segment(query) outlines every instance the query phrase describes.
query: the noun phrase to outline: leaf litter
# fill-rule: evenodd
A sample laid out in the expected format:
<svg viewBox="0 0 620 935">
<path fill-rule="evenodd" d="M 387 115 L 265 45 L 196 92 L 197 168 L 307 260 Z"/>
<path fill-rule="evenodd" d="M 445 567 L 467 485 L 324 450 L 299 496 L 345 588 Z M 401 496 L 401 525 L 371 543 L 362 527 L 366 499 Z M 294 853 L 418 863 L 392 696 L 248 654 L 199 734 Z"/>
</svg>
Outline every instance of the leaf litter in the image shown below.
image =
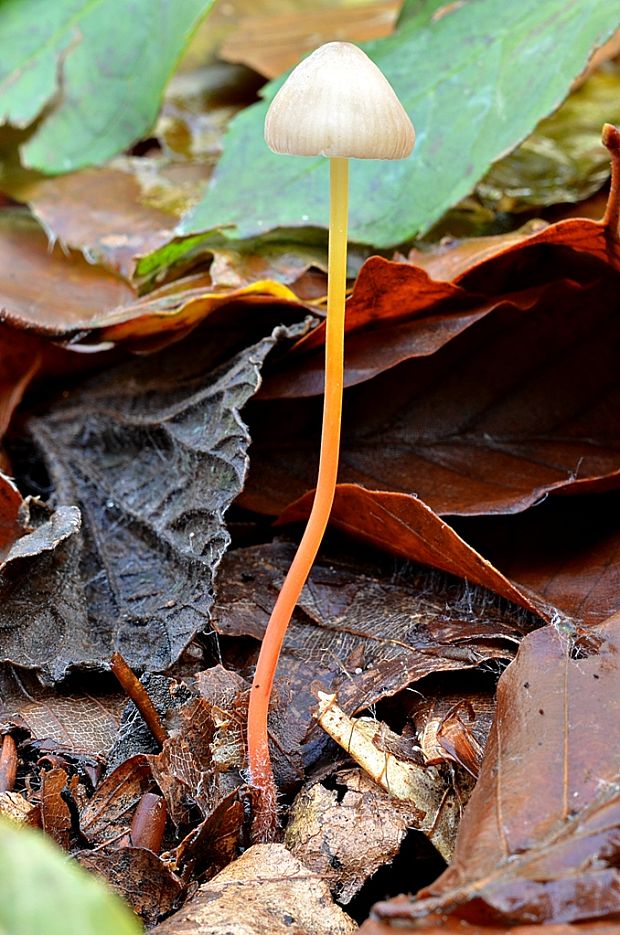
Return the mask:
<svg viewBox="0 0 620 935">
<path fill-rule="evenodd" d="M 448 858 L 470 786 L 479 775 L 449 870 L 417 899 L 379 905 L 363 931 L 392 931 L 391 919 L 411 930 L 533 933 L 532 916 L 545 923 L 551 935 L 614 930 L 604 920 L 613 911 L 613 779 L 601 738 L 613 737 L 613 727 L 587 732 L 608 697 L 602 686 L 592 698 L 579 681 L 589 672 L 614 678 L 613 622 L 600 625 L 617 607 L 618 541 L 612 520 L 619 467 L 613 421 L 611 352 L 617 281 L 617 176 L 603 222 L 572 220 L 403 256 L 370 259 L 360 271 L 348 310 L 349 459 L 332 517 L 350 540 L 324 552 L 301 600 L 279 671 L 272 734 L 278 780 L 287 802 L 297 792 L 285 840 L 301 863 L 278 844 L 245 850 L 252 791 L 245 783 L 244 729 L 248 683 L 261 635 L 292 547 L 273 538 L 249 507 L 276 514 L 311 487 L 312 397 L 320 393 L 321 277 L 309 302 L 299 277 L 320 264 L 320 249 L 289 260 L 286 236 L 279 248 L 227 250 L 167 242 L 166 208 L 154 205 L 128 168 L 116 181 L 128 195 L 130 240 L 115 240 L 120 221 L 111 204 L 93 251 L 69 212 L 71 252 L 48 251 L 47 234 L 22 212 L 5 216 L 4 236 L 21 273 L 3 277 L 3 347 L 25 338 L 24 366 L 3 357 L 3 427 L 23 432 L 22 410 L 51 480 L 48 505 L 32 496 L 14 440 L 7 446 L 25 497 L 5 475 L 0 478 L 1 582 L 13 617 L 2 620 L 8 662 L 0 672 L 2 755 L 11 789 L 0 796 L 0 810 L 41 826 L 84 865 L 105 876 L 150 926 L 188 901 L 160 931 L 262 931 L 353 931 L 356 925 L 333 903 L 328 888 L 362 920 L 357 897 L 379 885 L 378 876 L 422 826 Z M 150 674 L 143 681 L 165 724 L 166 738 L 159 745 L 131 702 L 118 728 L 119 694 L 85 691 L 74 675 L 56 692 L 43 682 L 83 667 L 103 669 L 118 645 L 139 669 L 167 670 L 180 655 L 181 681 Z M 265 386 L 249 412 L 254 478 L 232 512 L 235 547 L 224 556 L 212 596 L 214 572 L 229 544 L 220 518 L 242 486 L 248 448 L 238 411 L 256 392 L 274 323 L 302 319 L 310 311 L 318 326 L 286 353 L 284 343 L 272 354 Z M 118 344 L 117 356 L 174 342 L 208 318 L 187 342 L 78 382 L 85 356 L 57 348 L 49 338 L 84 349 Z M 420 436 L 418 449 L 453 444 L 432 469 L 451 473 L 451 485 L 415 465 L 401 440 L 428 429 L 440 400 L 444 434 Z M 82 182 L 101 182 L 116 167 L 42 184 L 41 217 L 77 200 Z M 385 764 L 416 774 L 453 812 L 443 825 L 418 790 L 404 803 Z M 315 719 L 318 691 L 336 693 L 341 727 L 338 750 Z M 502 596 L 388 559 L 370 561 L 364 543 L 451 572 Z M 487 436 L 514 423 L 524 432 L 500 448 L 506 485 L 497 484 L 498 453 Z M 477 373 L 486 373 L 489 407 L 464 412 Z M 498 785 L 511 839 L 498 845 L 491 801 Z M 160 601 L 186 589 L 189 624 L 177 622 Z M 535 763 L 542 763 L 537 820 L 523 803 Z M 190 569 L 178 536 L 203 529 L 201 554 Z M 183 277 L 146 295 L 176 255 Z M 27 636 L 22 607 L 36 608 L 34 625 L 48 628 L 46 638 Z M 361 760 L 379 784 L 351 765 L 352 737 L 366 745 Z M 557 794 L 561 745 L 571 753 L 568 785 Z M 560 666 L 580 705 L 560 705 Z M 557 803 L 575 790 L 587 800 L 558 816 Z M 122 636 L 136 615 L 145 618 L 141 641 Z M 531 349 L 535 389 L 518 388 Z M 49 401 L 50 373 L 64 380 L 65 396 Z M 503 678 L 495 718 L 491 687 L 522 644 Z M 459 689 L 458 678 L 469 673 L 490 691 Z M 563 421 L 552 434 L 543 419 L 561 404 Z M 184 455 L 160 442 L 171 424 Z M 524 679 L 532 687 L 523 722 L 511 715 L 523 705 Z M 302 518 L 305 504 L 297 498 L 282 518 Z M 593 911 L 582 885 L 589 880 L 599 898 Z M 618 137 L 607 127 L 606 140 L 618 163 Z M 512 396 L 502 382 L 508 363 L 514 367 Z M 68 310 L 56 282 L 72 283 Z M 121 519 L 106 515 L 111 499 L 123 510 Z M 421 885 L 409 867 L 403 890 Z M 370 443 L 382 446 L 381 464 L 369 456 Z M 523 776 L 511 777 L 515 746 Z M 48 646 L 60 623 L 63 646 Z M 592 790 L 593 776 L 604 776 L 601 794 Z M 41 273 L 46 300 L 32 287 Z M 592 335 L 581 327 L 585 307 Z M 104 624 L 93 640 L 92 620 Z"/>
</svg>

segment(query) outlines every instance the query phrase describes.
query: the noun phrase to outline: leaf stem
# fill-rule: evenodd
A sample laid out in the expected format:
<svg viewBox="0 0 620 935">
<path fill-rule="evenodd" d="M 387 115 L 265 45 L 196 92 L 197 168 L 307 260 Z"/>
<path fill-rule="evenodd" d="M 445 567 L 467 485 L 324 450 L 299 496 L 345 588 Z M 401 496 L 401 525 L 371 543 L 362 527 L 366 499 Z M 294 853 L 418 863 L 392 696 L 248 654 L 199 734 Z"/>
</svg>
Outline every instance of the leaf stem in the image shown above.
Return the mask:
<svg viewBox="0 0 620 935">
<path fill-rule="evenodd" d="M 330 158 L 330 212 L 328 278 L 328 306 L 326 330 L 325 389 L 320 458 L 317 485 L 313 504 L 306 528 L 273 610 L 262 642 L 249 701 L 247 735 L 250 781 L 255 791 L 252 836 L 255 841 L 271 840 L 277 831 L 277 795 L 268 746 L 268 710 L 276 668 L 288 624 L 318 551 L 329 519 L 334 497 L 339 458 L 344 364 L 344 328 L 347 252 L 348 197 L 348 158 Z"/>
</svg>

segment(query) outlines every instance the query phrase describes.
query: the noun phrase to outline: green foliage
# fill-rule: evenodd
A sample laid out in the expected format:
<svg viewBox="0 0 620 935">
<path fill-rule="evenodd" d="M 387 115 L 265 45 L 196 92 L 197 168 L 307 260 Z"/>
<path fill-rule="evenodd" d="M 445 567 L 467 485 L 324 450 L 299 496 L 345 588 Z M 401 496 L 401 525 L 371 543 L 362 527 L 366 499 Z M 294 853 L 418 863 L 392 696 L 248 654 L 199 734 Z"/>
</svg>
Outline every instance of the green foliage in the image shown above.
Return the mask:
<svg viewBox="0 0 620 935">
<path fill-rule="evenodd" d="M 32 132 L 21 148 L 22 162 L 29 167 L 52 175 L 105 161 L 146 134 L 152 128 L 164 88 L 195 26 L 212 5 L 212 0 L 3 0 L 0 9 L 0 121 L 21 129 L 32 126 Z"/>
<path fill-rule="evenodd" d="M 130 910 L 98 880 L 71 862 L 43 835 L 0 818 L 0 933 L 6 935 L 90 935 L 139 935 L 143 928 Z"/>
<path fill-rule="evenodd" d="M 592 4 L 590 0 L 525 0 L 511 4 L 501 0 L 446 5 L 442 0 L 408 0 L 395 34 L 364 46 L 392 83 L 411 116 L 419 136 L 413 157 L 401 162 L 355 161 L 351 168 L 351 240 L 382 247 L 400 243 L 428 230 L 443 213 L 470 192 L 492 163 L 514 148 L 540 121 L 560 104 L 576 75 L 583 69 L 593 48 L 603 43 L 620 23 L 618 4 Z M 326 159 L 275 156 L 263 142 L 263 122 L 268 103 L 282 81 L 266 86 L 265 101 L 246 109 L 232 122 L 222 158 L 207 194 L 182 223 L 180 232 L 189 233 L 228 225 L 231 237 L 251 237 L 277 227 L 325 226 L 328 214 Z"/>
<path fill-rule="evenodd" d="M 609 174 L 609 154 L 601 140 L 601 127 L 606 121 L 620 126 L 620 70 L 611 70 L 594 73 L 579 89 L 572 93 L 555 113 L 540 123 L 534 132 L 512 153 L 494 166 L 478 186 L 477 190 L 484 203 L 496 209 L 509 211 L 528 210 L 534 206 L 551 205 L 563 202 L 577 202 L 589 196 L 601 186 Z"/>
</svg>

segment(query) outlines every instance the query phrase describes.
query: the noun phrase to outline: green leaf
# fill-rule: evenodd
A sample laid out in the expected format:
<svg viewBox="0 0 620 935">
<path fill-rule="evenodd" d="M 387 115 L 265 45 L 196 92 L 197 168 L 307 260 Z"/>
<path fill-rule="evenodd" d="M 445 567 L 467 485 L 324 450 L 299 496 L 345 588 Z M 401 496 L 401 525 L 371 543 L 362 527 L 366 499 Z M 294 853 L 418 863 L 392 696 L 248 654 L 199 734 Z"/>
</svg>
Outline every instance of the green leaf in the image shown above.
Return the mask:
<svg viewBox="0 0 620 935">
<path fill-rule="evenodd" d="M 595 72 L 579 89 L 572 93 L 555 113 L 540 123 L 534 132 L 516 150 L 496 164 L 478 185 L 477 192 L 484 204 L 497 210 L 514 212 L 538 206 L 580 201 L 599 189 L 610 174 L 609 153 L 601 142 L 601 128 L 604 122 L 620 125 L 620 69 Z"/>
<path fill-rule="evenodd" d="M 213 4 L 211 0 L 12 0 L 3 0 L 0 9 L 0 121 L 22 129 L 38 121 L 21 150 L 23 164 L 49 174 L 66 172 L 106 160 L 146 134 L 155 121 L 163 89 L 198 22 Z"/>
<path fill-rule="evenodd" d="M 0 818 L 0 932 L 4 935 L 88 935 L 139 935 L 143 930 L 133 913 L 97 879 L 74 864 L 44 835 Z"/>
<path fill-rule="evenodd" d="M 593 48 L 603 43 L 620 23 L 619 2 L 593 4 L 590 0 L 522 0 L 518 3 L 494 0 L 447 4 L 432 0 L 409 0 L 394 35 L 363 46 L 392 83 L 413 120 L 419 138 L 412 158 L 400 162 L 352 161 L 350 239 L 381 248 L 403 242 L 429 229 L 443 213 L 470 192 L 492 163 L 514 148 L 539 122 L 562 102 L 575 76 L 583 69 Z M 326 159 L 277 156 L 268 150 L 263 140 L 263 125 L 267 104 L 266 100 L 245 110 L 231 123 L 223 155 L 203 200 L 181 221 L 180 234 L 233 225 L 229 236 L 247 238 L 277 227 L 325 226 L 328 215 L 328 172 Z M 267 85 L 266 96 L 270 100 L 281 81 Z"/>
</svg>

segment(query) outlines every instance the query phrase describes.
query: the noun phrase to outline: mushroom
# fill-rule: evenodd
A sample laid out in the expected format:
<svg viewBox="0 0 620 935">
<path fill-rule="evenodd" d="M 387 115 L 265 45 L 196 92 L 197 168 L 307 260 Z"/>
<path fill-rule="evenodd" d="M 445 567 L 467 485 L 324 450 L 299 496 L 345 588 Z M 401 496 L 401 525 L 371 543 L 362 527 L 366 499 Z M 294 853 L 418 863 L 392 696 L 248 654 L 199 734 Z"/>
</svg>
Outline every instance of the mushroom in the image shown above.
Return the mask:
<svg viewBox="0 0 620 935">
<path fill-rule="evenodd" d="M 387 79 L 362 50 L 347 42 L 331 42 L 321 46 L 295 68 L 272 101 L 265 119 L 265 140 L 271 149 L 280 154 L 329 157 L 330 163 L 330 204 L 325 389 L 319 469 L 315 496 L 308 523 L 273 610 L 261 646 L 249 701 L 247 736 L 250 782 L 255 792 L 252 832 L 253 840 L 270 840 L 277 828 L 277 795 L 268 748 L 268 708 L 278 659 L 288 624 L 314 561 L 327 526 L 335 492 L 339 456 L 343 379 L 348 207 L 348 158 L 401 159 L 411 154 L 415 138 L 413 126 Z"/>
</svg>

